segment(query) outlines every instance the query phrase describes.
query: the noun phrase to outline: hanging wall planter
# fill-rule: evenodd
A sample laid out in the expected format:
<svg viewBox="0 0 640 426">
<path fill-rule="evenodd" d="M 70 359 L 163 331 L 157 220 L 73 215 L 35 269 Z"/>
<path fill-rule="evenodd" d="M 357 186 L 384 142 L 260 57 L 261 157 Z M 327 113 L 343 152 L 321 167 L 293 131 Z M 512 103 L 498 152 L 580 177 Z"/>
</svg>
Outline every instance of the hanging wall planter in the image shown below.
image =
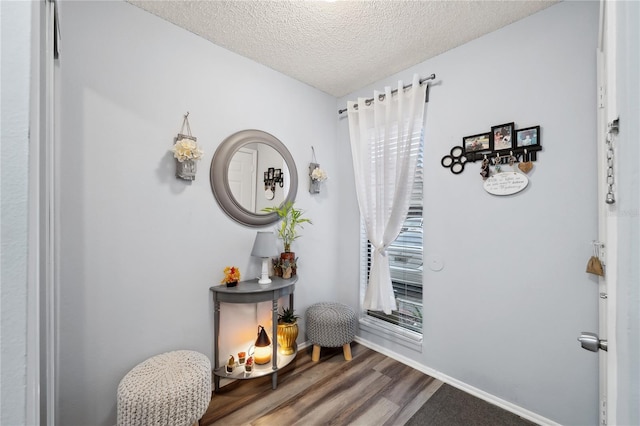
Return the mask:
<svg viewBox="0 0 640 426">
<path fill-rule="evenodd" d="M 198 147 L 196 137 L 192 136 L 188 118 L 189 112 L 184 117 L 181 131 L 177 136 L 173 147 L 171 151 L 176 159 L 176 177 L 185 180 L 194 181 L 197 170 L 197 163 L 201 158 L 204 152 Z"/>
<path fill-rule="evenodd" d="M 313 159 L 309 166 L 309 172 L 310 182 L 309 191 L 311 194 L 315 194 L 320 193 L 320 186 L 321 182 L 325 181 L 328 177 L 325 171 L 320 168 L 320 164 L 318 164 L 315 155 L 315 151 L 312 145 L 312 153 Z"/>
</svg>

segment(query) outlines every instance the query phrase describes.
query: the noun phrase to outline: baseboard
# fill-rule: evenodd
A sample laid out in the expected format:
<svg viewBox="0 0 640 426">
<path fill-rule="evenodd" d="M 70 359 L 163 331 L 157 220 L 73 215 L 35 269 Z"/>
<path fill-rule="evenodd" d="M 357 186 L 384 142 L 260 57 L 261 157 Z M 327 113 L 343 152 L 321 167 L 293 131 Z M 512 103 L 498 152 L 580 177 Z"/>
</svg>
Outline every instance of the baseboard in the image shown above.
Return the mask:
<svg viewBox="0 0 640 426">
<path fill-rule="evenodd" d="M 312 346 L 310 342 L 309 341 L 305 341 L 297 346 L 297 350 L 300 351 L 300 350 L 310 346 Z"/>
<path fill-rule="evenodd" d="M 440 372 L 420 364 L 413 360 L 398 354 L 388 349 L 369 341 L 356 336 L 355 341 L 360 344 L 404 364 L 405 364 L 441 381 L 508 411 L 525 419 L 540 425 L 556 426 L 560 426 L 560 424 L 498 397 Z"/>
</svg>

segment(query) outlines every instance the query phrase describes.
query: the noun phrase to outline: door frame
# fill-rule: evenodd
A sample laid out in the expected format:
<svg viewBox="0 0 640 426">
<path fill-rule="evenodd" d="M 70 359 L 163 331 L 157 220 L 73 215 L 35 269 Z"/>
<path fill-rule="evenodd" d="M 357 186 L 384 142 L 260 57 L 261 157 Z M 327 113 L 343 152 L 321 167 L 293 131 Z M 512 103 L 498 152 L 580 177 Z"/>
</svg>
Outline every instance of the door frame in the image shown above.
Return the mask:
<svg viewBox="0 0 640 426">
<path fill-rule="evenodd" d="M 605 265 L 605 276 L 599 278 L 598 290 L 599 296 L 599 337 L 608 342 L 608 351 L 599 351 L 599 425 L 617 425 L 617 374 L 616 315 L 618 255 L 618 208 L 617 203 L 607 204 L 606 199 L 609 188 L 607 180 L 609 168 L 608 157 L 609 146 L 613 149 L 613 183 L 617 181 L 616 140 L 616 132 L 610 131 L 609 125 L 618 117 L 617 106 L 616 61 L 616 2 L 601 0 L 598 44 L 597 53 L 597 139 L 598 213 L 598 242 L 593 244 L 602 243 L 600 255 Z"/>
</svg>

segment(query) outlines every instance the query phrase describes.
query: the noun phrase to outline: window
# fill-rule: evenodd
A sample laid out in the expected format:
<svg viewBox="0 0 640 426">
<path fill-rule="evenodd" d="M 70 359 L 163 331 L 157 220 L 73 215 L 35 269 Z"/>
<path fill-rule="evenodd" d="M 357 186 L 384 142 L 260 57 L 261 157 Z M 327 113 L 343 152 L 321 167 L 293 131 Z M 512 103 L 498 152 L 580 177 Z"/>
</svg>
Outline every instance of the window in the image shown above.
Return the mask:
<svg viewBox="0 0 640 426">
<path fill-rule="evenodd" d="M 400 233 L 395 242 L 390 245 L 387 251 L 389 260 L 391 277 L 398 310 L 388 315 L 381 311 L 367 311 L 368 316 L 422 335 L 422 319 L 423 245 L 423 141 L 421 141 L 414 182 L 408 214 Z M 371 259 L 371 247 L 366 238 L 366 234 L 363 229 L 361 233 L 361 238 L 363 245 L 363 261 L 366 260 L 366 276 L 368 276 Z"/>
</svg>

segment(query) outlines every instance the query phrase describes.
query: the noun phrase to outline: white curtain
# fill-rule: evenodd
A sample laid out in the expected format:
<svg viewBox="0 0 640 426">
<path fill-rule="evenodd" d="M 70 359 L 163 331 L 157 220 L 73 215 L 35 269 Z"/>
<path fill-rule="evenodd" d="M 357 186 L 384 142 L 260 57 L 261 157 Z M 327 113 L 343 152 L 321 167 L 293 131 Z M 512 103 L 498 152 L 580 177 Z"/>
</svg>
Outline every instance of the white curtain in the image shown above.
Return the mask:
<svg viewBox="0 0 640 426">
<path fill-rule="evenodd" d="M 411 88 L 404 90 L 402 81 L 398 81 L 397 94 L 392 96 L 391 87 L 386 87 L 384 93 L 374 92 L 374 101 L 368 104 L 364 97 L 347 104 L 351 144 L 359 208 L 365 223 L 367 236 L 372 246 L 372 260 L 363 308 L 382 311 L 388 314 L 397 308 L 392 286 L 386 249 L 396 239 L 407 215 L 422 134 L 426 85 L 420 86 L 418 75 L 414 75 Z"/>
</svg>

